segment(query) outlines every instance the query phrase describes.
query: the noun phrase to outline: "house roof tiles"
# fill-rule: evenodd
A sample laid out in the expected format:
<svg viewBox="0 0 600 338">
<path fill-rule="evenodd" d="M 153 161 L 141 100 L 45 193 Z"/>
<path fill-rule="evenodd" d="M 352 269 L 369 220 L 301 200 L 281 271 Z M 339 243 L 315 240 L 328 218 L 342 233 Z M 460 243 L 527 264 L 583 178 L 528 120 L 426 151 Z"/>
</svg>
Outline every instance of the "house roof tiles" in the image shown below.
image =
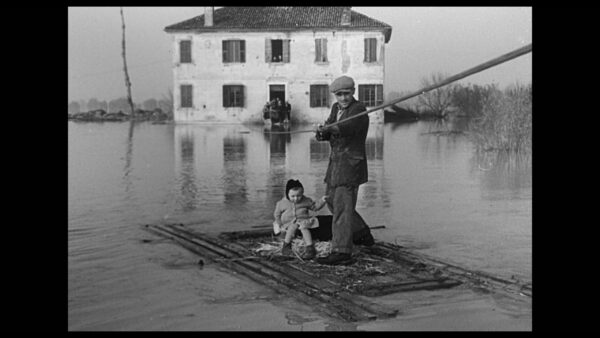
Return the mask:
<svg viewBox="0 0 600 338">
<path fill-rule="evenodd" d="M 252 31 L 273 30 L 298 30 L 319 28 L 345 30 L 380 30 L 384 32 L 386 42 L 390 40 L 392 26 L 352 10 L 350 25 L 342 25 L 341 20 L 344 7 L 225 7 L 214 10 L 212 27 L 204 27 L 204 14 L 166 27 L 165 32 L 198 31 L 215 31 L 231 29 Z"/>
</svg>

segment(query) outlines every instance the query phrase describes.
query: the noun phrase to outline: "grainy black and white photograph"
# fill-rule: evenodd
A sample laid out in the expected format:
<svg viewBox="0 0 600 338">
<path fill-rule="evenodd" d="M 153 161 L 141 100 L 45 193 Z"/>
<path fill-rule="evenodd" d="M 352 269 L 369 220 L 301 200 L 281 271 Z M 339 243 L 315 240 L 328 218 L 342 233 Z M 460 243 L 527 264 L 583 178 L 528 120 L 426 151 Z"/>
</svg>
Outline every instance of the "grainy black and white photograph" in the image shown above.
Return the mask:
<svg viewBox="0 0 600 338">
<path fill-rule="evenodd" d="M 532 331 L 532 7 L 68 7 L 68 331 Z"/>
</svg>

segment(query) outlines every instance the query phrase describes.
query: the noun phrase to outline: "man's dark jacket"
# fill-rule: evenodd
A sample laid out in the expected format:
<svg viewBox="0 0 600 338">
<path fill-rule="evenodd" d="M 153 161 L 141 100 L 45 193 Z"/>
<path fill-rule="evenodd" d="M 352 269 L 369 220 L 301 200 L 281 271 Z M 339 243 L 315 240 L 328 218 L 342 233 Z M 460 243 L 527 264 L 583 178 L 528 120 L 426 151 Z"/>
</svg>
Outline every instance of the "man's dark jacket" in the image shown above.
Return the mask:
<svg viewBox="0 0 600 338">
<path fill-rule="evenodd" d="M 338 124 L 339 134 L 325 132 L 321 135 L 320 140 L 329 140 L 331 148 L 330 159 L 328 167 L 324 181 L 330 186 L 334 187 L 344 185 L 357 186 L 368 181 L 368 172 L 366 156 L 365 143 L 369 125 L 369 116 L 366 114 L 360 117 Z M 366 109 L 363 103 L 354 100 L 346 109 L 340 119 L 341 121 L 365 111 Z M 332 107 L 330 115 L 324 124 L 328 125 L 337 121 L 337 114 L 340 107 L 337 101 Z"/>
</svg>

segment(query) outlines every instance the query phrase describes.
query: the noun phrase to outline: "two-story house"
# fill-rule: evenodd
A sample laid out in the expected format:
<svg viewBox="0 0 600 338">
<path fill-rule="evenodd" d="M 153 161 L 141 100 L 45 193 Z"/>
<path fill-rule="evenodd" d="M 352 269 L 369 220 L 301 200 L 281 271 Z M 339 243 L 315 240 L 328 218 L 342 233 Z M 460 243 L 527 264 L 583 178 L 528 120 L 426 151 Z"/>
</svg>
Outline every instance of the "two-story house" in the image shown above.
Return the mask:
<svg viewBox="0 0 600 338">
<path fill-rule="evenodd" d="M 349 7 L 224 7 L 215 10 L 211 7 L 205 7 L 205 14 L 166 27 L 165 31 L 171 35 L 173 43 L 174 116 L 175 122 L 219 122 L 228 123 L 263 122 L 262 110 L 266 102 L 278 97 L 283 101 L 289 101 L 292 107 L 291 122 L 322 122 L 328 115 L 335 98 L 328 90 L 328 86 L 337 76 L 346 75 L 355 78 L 357 98 L 369 107 L 383 103 L 384 64 L 385 44 L 390 40 L 391 26 L 354 11 Z M 369 115 L 372 121 L 383 122 L 382 112 Z"/>
</svg>

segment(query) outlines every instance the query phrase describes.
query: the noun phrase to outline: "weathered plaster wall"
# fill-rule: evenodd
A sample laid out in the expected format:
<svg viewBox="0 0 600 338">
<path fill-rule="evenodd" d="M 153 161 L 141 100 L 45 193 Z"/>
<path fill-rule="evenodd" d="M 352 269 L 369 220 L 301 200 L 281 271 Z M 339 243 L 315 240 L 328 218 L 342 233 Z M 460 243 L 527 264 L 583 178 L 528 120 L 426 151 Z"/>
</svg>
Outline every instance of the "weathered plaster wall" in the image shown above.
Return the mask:
<svg viewBox="0 0 600 338">
<path fill-rule="evenodd" d="M 353 76 L 358 89 L 358 84 L 384 84 L 384 35 L 380 32 L 322 31 L 302 31 L 298 32 L 222 32 L 195 34 L 172 33 L 173 42 L 174 114 L 176 122 L 221 122 L 225 123 L 262 122 L 262 109 L 269 96 L 269 85 L 274 84 L 285 85 L 286 99 L 292 104 L 292 120 L 312 123 L 321 122 L 328 116 L 330 108 L 310 108 L 310 84 L 329 84 L 336 78 L 342 75 Z M 266 39 L 290 39 L 290 63 L 265 63 L 265 47 Z M 244 39 L 246 48 L 246 63 L 222 63 L 222 41 L 229 39 Z M 245 102 L 243 108 L 224 108 L 222 102 L 222 85 L 236 85 L 245 85 Z M 374 63 L 364 63 L 364 38 L 378 38 L 378 61 Z M 192 39 L 192 64 L 179 64 L 179 40 Z M 193 84 L 193 108 L 180 108 L 180 91 L 178 87 L 183 84 Z M 327 38 L 328 62 L 315 63 L 315 42 L 316 38 Z M 369 114 L 372 122 L 383 122 L 382 112 Z M 329 107 L 336 100 L 331 94 Z M 358 90 L 354 96 L 358 99 Z"/>
</svg>

